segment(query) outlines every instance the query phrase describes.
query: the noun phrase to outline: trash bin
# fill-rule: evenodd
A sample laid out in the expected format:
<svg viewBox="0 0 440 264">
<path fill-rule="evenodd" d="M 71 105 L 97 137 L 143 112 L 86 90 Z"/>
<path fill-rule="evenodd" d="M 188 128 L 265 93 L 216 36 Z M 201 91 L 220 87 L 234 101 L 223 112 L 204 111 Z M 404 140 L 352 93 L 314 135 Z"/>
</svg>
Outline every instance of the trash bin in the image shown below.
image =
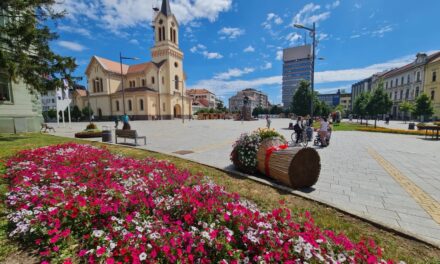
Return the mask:
<svg viewBox="0 0 440 264">
<path fill-rule="evenodd" d="M 111 127 L 103 126 L 102 135 L 102 142 L 107 143 L 112 143 L 112 132 L 110 128 Z"/>
<path fill-rule="evenodd" d="M 411 130 L 415 130 L 415 123 L 409 123 L 408 129 Z"/>
</svg>

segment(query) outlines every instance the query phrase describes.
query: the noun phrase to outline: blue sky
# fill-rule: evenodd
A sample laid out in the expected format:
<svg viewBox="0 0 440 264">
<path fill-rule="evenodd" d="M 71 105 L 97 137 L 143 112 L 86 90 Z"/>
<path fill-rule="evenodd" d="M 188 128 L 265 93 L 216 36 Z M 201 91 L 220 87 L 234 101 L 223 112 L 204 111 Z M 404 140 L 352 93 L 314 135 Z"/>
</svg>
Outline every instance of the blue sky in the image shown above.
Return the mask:
<svg viewBox="0 0 440 264">
<path fill-rule="evenodd" d="M 188 77 L 187 88 L 208 88 L 225 101 L 239 90 L 246 88 L 255 88 L 268 93 L 271 103 L 281 103 L 281 85 L 282 63 L 280 56 L 282 48 L 311 42 L 303 30 L 293 28 L 292 24 L 296 22 L 309 26 L 316 21 L 318 32 L 318 56 L 326 59 L 316 64 L 316 89 L 322 93 L 332 92 L 338 89 L 350 89 L 351 84 L 374 73 L 409 63 L 417 52 L 431 52 L 440 49 L 440 40 L 438 15 L 440 1 L 432 0 L 417 2 L 410 0 L 340 0 L 318 1 L 286 0 L 171 0 L 171 9 L 180 22 L 180 40 L 181 48 L 185 54 L 184 67 Z M 61 37 L 51 44 L 54 50 L 63 55 L 76 57 L 79 66 L 75 75 L 85 77 L 85 69 L 91 57 L 95 55 L 118 61 L 120 50 L 126 56 L 140 57 L 142 62 L 151 60 L 150 48 L 153 44 L 153 36 L 150 24 L 153 5 L 160 6 L 161 0 L 65 0 L 55 8 L 67 11 L 67 16 L 52 27 Z"/>
</svg>

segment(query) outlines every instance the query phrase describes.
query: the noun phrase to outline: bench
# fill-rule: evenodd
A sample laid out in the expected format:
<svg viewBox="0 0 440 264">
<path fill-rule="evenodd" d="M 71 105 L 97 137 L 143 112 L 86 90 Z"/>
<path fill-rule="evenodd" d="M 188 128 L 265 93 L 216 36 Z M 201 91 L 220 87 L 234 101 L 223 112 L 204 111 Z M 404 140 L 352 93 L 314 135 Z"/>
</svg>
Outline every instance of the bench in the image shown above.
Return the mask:
<svg viewBox="0 0 440 264">
<path fill-rule="evenodd" d="M 134 139 L 135 145 L 138 146 L 137 140 L 139 139 L 143 139 L 144 141 L 144 145 L 146 145 L 146 137 L 144 136 L 138 136 L 137 131 L 135 130 L 116 130 L 115 137 L 115 143 L 118 144 L 118 137 L 120 138 L 124 138 L 124 142 L 126 142 L 126 139 Z"/>
</svg>

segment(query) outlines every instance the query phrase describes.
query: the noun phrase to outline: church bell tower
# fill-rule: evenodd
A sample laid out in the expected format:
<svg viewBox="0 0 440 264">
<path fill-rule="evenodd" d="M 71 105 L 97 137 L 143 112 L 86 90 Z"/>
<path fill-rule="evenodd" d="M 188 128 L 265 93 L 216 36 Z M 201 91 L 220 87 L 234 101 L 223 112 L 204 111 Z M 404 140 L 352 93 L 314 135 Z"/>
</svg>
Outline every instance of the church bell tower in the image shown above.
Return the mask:
<svg viewBox="0 0 440 264">
<path fill-rule="evenodd" d="M 153 25 L 155 37 L 154 47 L 151 49 L 152 61 L 161 67 L 161 72 L 159 77 L 160 87 L 160 93 L 173 95 L 176 93 L 184 93 L 183 53 L 179 47 L 179 24 L 175 17 L 171 11 L 169 0 L 162 0 L 162 4 L 161 8 L 157 13 L 153 21 Z"/>
</svg>

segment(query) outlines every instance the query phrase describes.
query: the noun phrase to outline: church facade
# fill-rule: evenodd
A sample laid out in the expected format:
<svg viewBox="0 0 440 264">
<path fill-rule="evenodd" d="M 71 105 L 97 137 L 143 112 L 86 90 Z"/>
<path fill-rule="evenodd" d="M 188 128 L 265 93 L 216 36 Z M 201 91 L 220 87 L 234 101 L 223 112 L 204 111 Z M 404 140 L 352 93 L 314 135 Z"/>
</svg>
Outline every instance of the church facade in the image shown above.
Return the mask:
<svg viewBox="0 0 440 264">
<path fill-rule="evenodd" d="M 154 26 L 155 44 L 151 51 L 152 61 L 134 65 L 128 65 L 122 64 L 122 79 L 121 75 L 121 63 L 96 56 L 92 57 L 86 70 L 89 90 L 89 96 L 81 96 L 80 105 L 87 106 L 90 98 L 90 105 L 93 110 L 95 118 L 102 120 L 112 119 L 125 113 L 133 120 L 147 120 L 180 118 L 192 116 L 192 100 L 186 93 L 185 83 L 186 77 L 183 68 L 183 53 L 179 47 L 179 27 L 178 22 L 172 13 L 168 0 L 163 0 L 162 5 L 153 22 Z"/>
</svg>

